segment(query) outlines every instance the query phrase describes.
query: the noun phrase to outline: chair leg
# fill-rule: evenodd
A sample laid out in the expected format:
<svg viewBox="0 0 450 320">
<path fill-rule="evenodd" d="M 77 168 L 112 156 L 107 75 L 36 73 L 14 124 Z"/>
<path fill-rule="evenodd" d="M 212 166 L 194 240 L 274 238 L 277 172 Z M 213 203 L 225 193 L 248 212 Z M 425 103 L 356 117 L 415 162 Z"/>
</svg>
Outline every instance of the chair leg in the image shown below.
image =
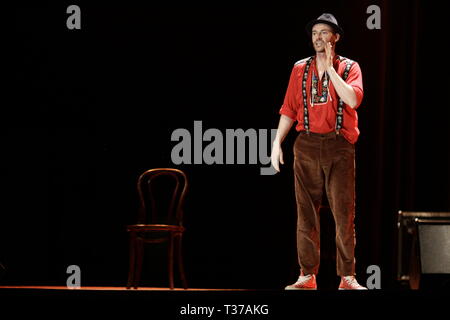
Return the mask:
<svg viewBox="0 0 450 320">
<path fill-rule="evenodd" d="M 180 275 L 183 285 L 184 289 L 186 289 L 188 288 L 187 281 L 185 276 L 183 263 L 182 248 L 182 235 L 181 235 L 177 238 L 178 250 L 178 263 Z"/>
<path fill-rule="evenodd" d="M 174 289 L 174 279 L 173 274 L 174 254 L 174 238 L 172 232 L 169 237 L 168 252 L 168 269 L 169 277 L 170 289 Z"/>
<path fill-rule="evenodd" d="M 141 274 L 143 261 L 143 241 L 139 239 L 136 240 L 137 258 L 137 265 L 136 270 L 137 268 L 134 284 L 134 288 L 137 289 L 139 283 L 141 278 Z"/>
<path fill-rule="evenodd" d="M 136 238 L 135 240 L 135 235 L 132 233 L 130 236 L 130 246 L 129 251 L 130 249 L 129 258 L 129 268 L 127 285 L 127 289 L 130 289 L 134 282 L 135 272 L 135 261 L 136 257 L 135 250 L 135 244 Z"/>
</svg>

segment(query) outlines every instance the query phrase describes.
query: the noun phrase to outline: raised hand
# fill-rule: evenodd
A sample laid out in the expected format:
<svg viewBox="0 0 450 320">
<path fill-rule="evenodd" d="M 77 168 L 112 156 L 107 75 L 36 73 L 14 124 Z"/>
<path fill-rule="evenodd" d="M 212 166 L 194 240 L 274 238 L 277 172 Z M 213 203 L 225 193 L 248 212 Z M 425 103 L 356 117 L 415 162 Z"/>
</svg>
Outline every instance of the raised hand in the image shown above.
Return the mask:
<svg viewBox="0 0 450 320">
<path fill-rule="evenodd" d="M 332 46 L 331 42 L 327 42 L 325 45 L 325 52 L 326 56 L 325 65 L 325 70 L 328 70 L 333 67 L 333 58 L 334 54 L 333 53 Z"/>
</svg>

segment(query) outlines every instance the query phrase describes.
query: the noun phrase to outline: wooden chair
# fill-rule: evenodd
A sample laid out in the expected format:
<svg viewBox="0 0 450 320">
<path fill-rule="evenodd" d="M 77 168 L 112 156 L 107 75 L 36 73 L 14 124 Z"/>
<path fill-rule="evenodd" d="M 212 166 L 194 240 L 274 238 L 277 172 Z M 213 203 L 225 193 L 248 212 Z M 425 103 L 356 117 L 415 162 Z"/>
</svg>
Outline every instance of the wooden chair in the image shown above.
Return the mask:
<svg viewBox="0 0 450 320">
<path fill-rule="evenodd" d="M 188 187 L 187 177 L 183 171 L 171 168 L 159 168 L 146 171 L 140 175 L 137 184 L 137 189 L 140 201 L 140 206 L 137 224 L 127 226 L 127 230 L 130 235 L 130 243 L 129 270 L 127 288 L 134 287 L 136 290 L 141 277 L 142 263 L 144 252 L 144 244 L 168 242 L 168 271 L 170 288 L 174 290 L 174 278 L 173 274 L 174 256 L 174 251 L 177 251 L 179 271 L 184 288 L 187 289 L 187 283 L 183 267 L 182 254 L 182 237 L 185 230 L 183 223 L 183 213 L 184 201 Z"/>
</svg>

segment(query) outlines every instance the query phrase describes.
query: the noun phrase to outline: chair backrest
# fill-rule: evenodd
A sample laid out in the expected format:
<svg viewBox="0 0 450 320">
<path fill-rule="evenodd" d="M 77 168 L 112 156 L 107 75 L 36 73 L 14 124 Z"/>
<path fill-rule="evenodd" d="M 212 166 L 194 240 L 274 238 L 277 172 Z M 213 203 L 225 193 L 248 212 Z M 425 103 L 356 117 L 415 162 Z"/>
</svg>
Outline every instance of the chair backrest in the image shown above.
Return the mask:
<svg viewBox="0 0 450 320">
<path fill-rule="evenodd" d="M 137 184 L 137 188 L 140 200 L 140 206 L 138 220 L 138 224 L 162 224 L 177 225 L 181 226 L 183 222 L 183 212 L 185 196 L 188 189 L 188 181 L 184 172 L 178 169 L 170 168 L 157 168 L 146 171 L 140 175 Z"/>
</svg>

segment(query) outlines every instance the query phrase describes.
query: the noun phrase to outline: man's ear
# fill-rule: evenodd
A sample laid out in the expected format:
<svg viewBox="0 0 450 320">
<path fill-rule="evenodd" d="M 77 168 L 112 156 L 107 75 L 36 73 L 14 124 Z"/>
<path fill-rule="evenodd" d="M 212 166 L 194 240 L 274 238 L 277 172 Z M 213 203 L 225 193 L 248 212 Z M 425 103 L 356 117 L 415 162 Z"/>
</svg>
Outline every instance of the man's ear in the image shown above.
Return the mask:
<svg viewBox="0 0 450 320">
<path fill-rule="evenodd" d="M 336 37 L 335 42 L 338 42 L 340 38 L 340 34 L 338 33 L 335 34 Z"/>
</svg>

